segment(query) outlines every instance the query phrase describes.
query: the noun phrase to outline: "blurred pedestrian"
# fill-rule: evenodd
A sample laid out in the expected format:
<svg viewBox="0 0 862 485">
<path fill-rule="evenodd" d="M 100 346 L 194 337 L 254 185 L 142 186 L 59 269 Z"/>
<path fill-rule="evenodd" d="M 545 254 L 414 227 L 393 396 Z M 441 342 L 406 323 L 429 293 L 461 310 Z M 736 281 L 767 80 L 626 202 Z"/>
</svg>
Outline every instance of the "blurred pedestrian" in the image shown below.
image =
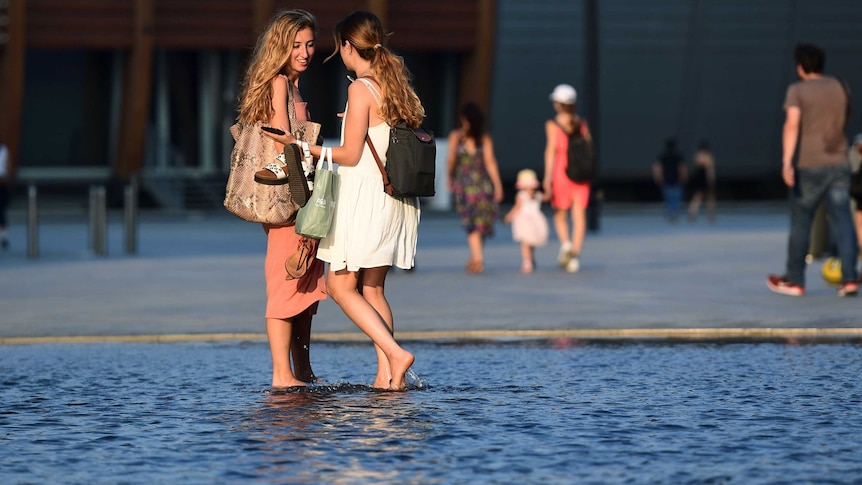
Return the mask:
<svg viewBox="0 0 862 485">
<path fill-rule="evenodd" d="M 9 249 L 7 210 L 9 196 L 8 156 L 9 151 L 7 147 L 0 139 L 0 246 L 4 250 Z"/>
<path fill-rule="evenodd" d="M 555 117 L 545 122 L 546 145 L 544 154 L 545 166 L 543 185 L 546 200 L 550 201 L 553 212 L 553 222 L 560 245 L 558 264 L 572 274 L 580 269 L 580 260 L 587 224 L 586 211 L 589 205 L 591 182 L 574 182 L 566 174 L 568 159 L 569 137 L 577 132 L 591 143 L 592 140 L 587 121 L 578 115 L 576 110 L 577 92 L 573 86 L 566 84 L 558 84 L 549 96 L 555 112 Z M 569 217 L 571 217 L 571 233 L 569 229 Z"/>
<path fill-rule="evenodd" d="M 682 186 L 686 179 L 687 172 L 683 154 L 679 151 L 676 138 L 666 138 L 664 149 L 658 156 L 652 167 L 652 173 L 655 184 L 661 188 L 665 207 L 665 217 L 672 223 L 677 222 L 682 203 Z"/>
<path fill-rule="evenodd" d="M 790 189 L 791 215 L 786 271 L 784 275 L 769 275 L 766 284 L 773 292 L 793 296 L 802 296 L 805 292 L 806 255 L 808 251 L 812 219 L 818 204 L 825 200 L 830 223 L 836 238 L 836 245 L 841 261 L 842 281 L 837 290 L 838 296 L 855 296 L 858 291 L 856 264 L 858 248 L 850 210 L 849 195 L 851 172 L 847 157 L 848 149 L 844 130 L 847 118 L 849 96 L 839 80 L 824 74 L 825 52 L 818 45 L 800 44 L 795 49 L 796 71 L 801 80 L 791 84 L 787 90 L 784 104 L 785 114 L 782 142 L 782 178 Z M 794 165 L 794 153 L 798 157 Z"/>
<path fill-rule="evenodd" d="M 470 257 L 464 269 L 469 273 L 481 273 L 484 269 L 484 261 L 483 248 L 485 239 L 494 235 L 494 225 L 499 209 L 498 205 L 503 199 L 503 190 L 495 157 L 493 140 L 486 130 L 484 115 L 477 104 L 470 102 L 463 105 L 459 118 L 460 127 L 450 133 L 447 160 L 447 170 L 449 187 L 454 197 L 455 208 L 467 233 L 467 239 Z"/>
<path fill-rule="evenodd" d="M 689 182 L 692 194 L 688 210 L 688 219 L 693 222 L 697 219 L 700 209 L 701 204 L 705 203 L 707 220 L 714 223 L 715 215 L 715 166 L 714 159 L 708 142 L 704 140 L 700 144 L 698 149 L 694 157 L 694 167 Z"/>
<path fill-rule="evenodd" d="M 853 175 L 851 187 L 856 189 L 851 191 L 851 202 L 855 227 L 857 236 L 857 243 L 858 247 L 862 248 L 862 133 L 857 133 L 854 138 L 852 145 L 849 150 L 849 158 Z"/>
<path fill-rule="evenodd" d="M 299 246 L 300 236 L 296 234 L 294 225 L 280 226 L 264 224 L 263 228 L 267 236 L 265 267 L 266 293 L 267 298 L 265 319 L 273 366 L 272 388 L 298 387 L 317 380 L 310 365 L 309 346 L 312 316 L 316 313 L 319 301 L 326 297 L 324 282 L 324 264 L 316 260 L 301 278 L 287 280 L 285 262 Z M 289 128 L 288 109 L 288 90 L 290 90 L 298 119 L 308 120 L 307 104 L 302 101 L 298 88 L 299 77 L 307 68 L 314 53 L 317 22 L 314 16 L 305 10 L 282 10 L 274 15 L 265 31 L 260 35 L 245 76 L 239 102 L 239 121 L 251 123 L 263 121 L 269 126 Z M 283 144 L 276 143 L 277 152 L 283 151 Z"/>
<path fill-rule="evenodd" d="M 543 246 L 547 243 L 549 229 L 547 221 L 541 210 L 543 196 L 539 190 L 540 185 L 535 171 L 528 169 L 519 171 L 515 186 L 517 190 L 514 207 L 504 216 L 504 223 L 512 223 L 512 235 L 514 241 L 520 243 L 522 264 L 521 273 L 532 273 L 535 267 L 534 247 Z"/>
</svg>

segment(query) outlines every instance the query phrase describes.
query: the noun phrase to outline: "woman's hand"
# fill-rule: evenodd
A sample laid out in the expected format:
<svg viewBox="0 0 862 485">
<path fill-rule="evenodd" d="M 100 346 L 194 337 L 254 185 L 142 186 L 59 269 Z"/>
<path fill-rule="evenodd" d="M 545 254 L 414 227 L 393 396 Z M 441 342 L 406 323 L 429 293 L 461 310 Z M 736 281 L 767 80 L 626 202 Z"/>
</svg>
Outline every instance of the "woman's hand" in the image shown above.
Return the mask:
<svg viewBox="0 0 862 485">
<path fill-rule="evenodd" d="M 493 198 L 494 202 L 498 204 L 502 202 L 504 198 L 504 193 L 502 187 L 498 186 L 496 188 L 495 186 L 494 194 Z"/>
<path fill-rule="evenodd" d="M 284 132 L 284 134 L 278 134 L 274 133 L 261 129 L 261 131 L 264 135 L 285 146 L 297 142 L 297 141 L 288 131 L 284 126 L 280 126 L 276 128 L 278 128 Z"/>
</svg>

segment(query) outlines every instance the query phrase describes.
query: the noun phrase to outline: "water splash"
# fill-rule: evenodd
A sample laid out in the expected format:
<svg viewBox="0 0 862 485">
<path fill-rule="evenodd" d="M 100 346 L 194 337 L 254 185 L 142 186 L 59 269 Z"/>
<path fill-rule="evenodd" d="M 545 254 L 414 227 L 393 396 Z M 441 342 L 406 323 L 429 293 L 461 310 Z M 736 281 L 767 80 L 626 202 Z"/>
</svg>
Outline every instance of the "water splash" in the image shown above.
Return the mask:
<svg viewBox="0 0 862 485">
<path fill-rule="evenodd" d="M 411 367 L 407 371 L 405 375 L 408 385 L 408 389 L 424 390 L 428 388 L 427 382 L 415 373 Z"/>
</svg>

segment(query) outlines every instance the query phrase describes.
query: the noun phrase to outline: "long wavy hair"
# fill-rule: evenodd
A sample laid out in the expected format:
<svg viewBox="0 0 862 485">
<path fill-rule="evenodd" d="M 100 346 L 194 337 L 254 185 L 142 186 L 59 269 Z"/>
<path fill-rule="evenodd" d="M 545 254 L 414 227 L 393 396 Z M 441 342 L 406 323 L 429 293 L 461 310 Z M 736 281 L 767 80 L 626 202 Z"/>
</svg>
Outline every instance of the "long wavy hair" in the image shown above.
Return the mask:
<svg viewBox="0 0 862 485">
<path fill-rule="evenodd" d="M 485 133 L 485 119 L 481 109 L 475 102 L 469 102 L 464 104 L 461 111 L 461 115 L 465 118 L 469 126 L 466 131 L 466 136 L 473 139 L 478 144 L 480 144 Z"/>
<path fill-rule="evenodd" d="M 574 133 L 580 129 L 580 123 L 579 118 L 576 114 L 576 104 L 566 104 L 557 102 L 553 102 L 554 106 L 557 112 L 567 114 L 571 116 L 564 131 L 570 134 Z"/>
<path fill-rule="evenodd" d="M 265 31 L 259 37 L 243 81 L 239 97 L 238 120 L 244 122 L 268 121 L 273 117 L 271 80 L 280 74 L 291 75 L 289 62 L 297 32 L 310 27 L 316 38 L 317 28 L 317 19 L 310 13 L 299 8 L 276 12 Z"/>
<path fill-rule="evenodd" d="M 375 81 L 380 84 L 384 94 L 380 109 L 381 116 L 390 126 L 402 121 L 412 128 L 418 128 L 424 119 L 425 111 L 411 84 L 411 75 L 402 58 L 391 51 L 385 44 L 387 36 L 380 20 L 373 13 L 365 11 L 354 11 L 337 24 L 334 29 L 335 51 L 325 60 L 327 61 L 337 55 L 341 46 L 349 41 L 360 57 L 371 62 L 371 74 Z"/>
</svg>

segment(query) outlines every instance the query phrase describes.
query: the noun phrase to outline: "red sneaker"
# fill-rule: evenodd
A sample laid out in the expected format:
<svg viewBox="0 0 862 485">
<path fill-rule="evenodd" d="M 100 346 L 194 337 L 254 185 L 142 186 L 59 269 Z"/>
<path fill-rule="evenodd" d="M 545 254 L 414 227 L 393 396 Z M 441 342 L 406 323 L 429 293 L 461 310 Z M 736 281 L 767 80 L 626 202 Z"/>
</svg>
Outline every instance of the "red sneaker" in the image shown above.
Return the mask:
<svg viewBox="0 0 862 485">
<path fill-rule="evenodd" d="M 775 275 L 769 275 L 766 281 L 766 283 L 770 290 L 776 293 L 791 296 L 803 296 L 805 293 L 805 289 L 801 286 L 790 283 L 786 277 Z"/>
<path fill-rule="evenodd" d="M 855 282 L 845 282 L 840 285 L 837 291 L 837 295 L 840 297 L 857 296 L 858 292 L 858 284 Z"/>
</svg>

